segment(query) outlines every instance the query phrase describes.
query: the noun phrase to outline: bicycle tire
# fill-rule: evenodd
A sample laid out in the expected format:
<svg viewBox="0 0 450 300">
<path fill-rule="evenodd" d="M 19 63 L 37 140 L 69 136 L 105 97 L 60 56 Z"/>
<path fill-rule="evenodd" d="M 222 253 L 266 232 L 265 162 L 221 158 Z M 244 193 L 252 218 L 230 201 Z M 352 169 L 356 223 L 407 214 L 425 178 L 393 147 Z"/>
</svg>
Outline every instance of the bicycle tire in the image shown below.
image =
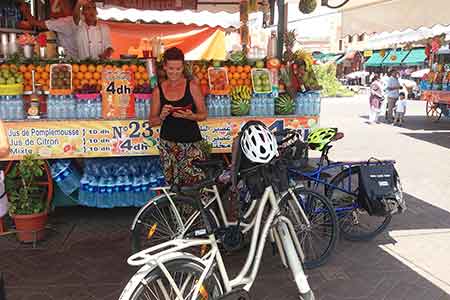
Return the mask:
<svg viewBox="0 0 450 300">
<path fill-rule="evenodd" d="M 368 213 L 359 208 L 354 208 L 346 212 L 339 212 L 337 213 L 340 230 L 343 237 L 348 240 L 353 241 L 367 241 L 371 240 L 385 230 L 391 221 L 392 217 L 391 214 L 385 217 L 369 216 Z M 354 176 L 351 182 L 355 188 L 352 192 L 356 195 L 359 187 L 359 166 L 353 166 L 348 170 L 344 170 L 339 173 L 331 180 L 326 192 L 326 194 L 336 208 L 344 208 L 351 204 L 353 206 L 357 201 L 356 197 L 348 193 L 345 193 L 336 189 L 331 188 L 331 186 L 344 186 L 349 176 Z M 366 219 L 370 219 L 373 223 L 376 219 L 380 221 L 380 225 L 373 230 L 360 234 L 354 234 L 348 231 L 350 225 L 351 217 L 355 223 L 355 213 L 365 217 L 368 216 Z M 339 193 L 345 194 L 347 198 L 339 198 Z M 357 219 L 358 224 L 354 224 L 353 225 L 358 225 L 363 224 Z"/>
<path fill-rule="evenodd" d="M 137 220 L 135 225 L 131 232 L 131 246 L 132 254 L 142 250 L 176 238 L 181 238 L 180 233 L 184 225 L 179 223 L 174 216 L 174 207 L 166 196 L 157 198 L 152 204 L 148 206 L 137 216 Z M 171 198 L 184 223 L 197 211 L 194 201 L 184 198 L 178 201 L 176 195 Z M 213 210 L 205 210 L 207 216 L 213 229 L 218 228 L 217 217 L 213 216 Z M 186 231 L 188 233 L 196 229 L 206 228 L 200 214 L 199 214 L 193 224 L 192 230 Z M 170 215 L 165 215 L 166 211 Z M 152 242 L 148 242 L 151 238 Z M 170 228 L 163 228 L 165 226 Z"/>
<path fill-rule="evenodd" d="M 181 290 L 181 286 L 187 285 L 183 291 L 183 299 L 191 299 L 190 293 L 191 293 L 201 275 L 204 270 L 204 267 L 195 261 L 187 259 L 175 259 L 164 264 L 180 290 Z M 170 300 L 175 300 L 177 297 L 160 268 L 156 268 L 151 270 L 133 291 L 129 300 L 139 300 L 143 299 L 147 300 L 152 299 L 160 299 L 158 296 L 165 291 Z M 211 272 L 202 286 L 198 299 L 204 300 L 209 299 L 216 299 L 223 295 L 225 290 L 220 276 L 214 272 Z M 183 274 L 185 274 L 188 281 L 183 284 L 178 284 L 184 278 Z M 160 297 L 163 299 L 167 299 L 167 297 Z M 178 276 L 177 277 L 177 273 L 182 275 Z M 168 291 L 166 287 L 170 288 Z M 163 290 L 162 286 L 164 286 L 164 291 Z"/>
<path fill-rule="evenodd" d="M 324 196 L 312 190 L 307 189 L 303 187 L 296 187 L 293 191 L 297 198 L 296 200 L 302 207 L 311 223 L 310 227 L 303 223 L 299 223 L 294 214 L 294 209 L 299 206 L 293 205 L 289 205 L 288 201 L 293 200 L 290 193 L 285 194 L 281 199 L 279 205 L 282 214 L 290 219 L 293 224 L 305 255 L 303 263 L 305 269 L 311 269 L 316 268 L 324 264 L 328 261 L 336 247 L 339 234 L 337 218 L 334 208 L 330 201 Z M 314 250 L 319 241 L 316 239 L 321 235 L 325 235 L 328 237 L 325 241 L 322 251 L 319 251 L 318 255 L 314 255 Z M 318 221 L 322 220 L 322 216 L 324 222 L 320 225 Z M 320 208 L 323 212 L 319 211 Z M 313 253 L 310 253 L 312 249 Z"/>
</svg>

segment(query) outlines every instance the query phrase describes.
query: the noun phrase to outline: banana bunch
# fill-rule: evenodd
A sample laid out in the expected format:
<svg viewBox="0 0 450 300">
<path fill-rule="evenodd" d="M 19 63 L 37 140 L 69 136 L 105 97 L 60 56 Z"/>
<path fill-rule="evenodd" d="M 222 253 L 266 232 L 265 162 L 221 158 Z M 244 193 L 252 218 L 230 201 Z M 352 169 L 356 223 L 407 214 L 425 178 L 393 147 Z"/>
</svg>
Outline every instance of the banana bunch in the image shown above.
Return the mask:
<svg viewBox="0 0 450 300">
<path fill-rule="evenodd" d="M 231 94 L 232 101 L 243 100 L 250 100 L 252 95 L 251 91 L 250 91 L 249 87 L 245 86 L 237 86 L 232 90 L 230 96 Z"/>
<path fill-rule="evenodd" d="M 297 50 L 294 55 L 296 60 L 302 60 L 305 64 L 306 69 L 307 71 L 312 70 L 312 67 L 314 63 L 314 60 L 311 54 L 308 52 L 304 50 Z"/>
</svg>

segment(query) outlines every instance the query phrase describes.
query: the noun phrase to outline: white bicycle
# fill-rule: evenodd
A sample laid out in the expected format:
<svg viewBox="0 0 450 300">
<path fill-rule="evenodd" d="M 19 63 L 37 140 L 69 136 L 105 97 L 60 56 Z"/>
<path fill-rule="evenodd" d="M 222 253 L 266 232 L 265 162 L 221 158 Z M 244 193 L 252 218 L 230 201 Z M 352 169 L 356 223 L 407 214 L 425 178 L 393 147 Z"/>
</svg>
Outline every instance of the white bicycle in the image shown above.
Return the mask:
<svg viewBox="0 0 450 300">
<path fill-rule="evenodd" d="M 206 225 L 208 238 L 199 239 L 175 239 L 136 253 L 128 259 L 128 264 L 135 266 L 142 266 L 128 282 L 119 299 L 124 300 L 157 299 L 203 299 L 248 299 L 248 292 L 255 280 L 260 266 L 264 246 L 269 234 L 274 240 L 279 252 L 283 265 L 290 268 L 302 300 L 313 300 L 314 296 L 302 267 L 301 259 L 303 252 L 292 222 L 287 218 L 281 215 L 277 197 L 272 186 L 268 186 L 258 204 L 249 252 L 244 266 L 236 278 L 230 280 L 219 249 L 217 240 L 210 226 L 206 211 L 202 204 L 197 200 L 204 221 Z M 200 247 L 205 245 L 210 249 L 201 257 L 186 252 L 187 248 Z M 267 220 L 263 221 L 264 213 L 267 205 L 270 205 Z M 199 186 L 191 188 L 183 188 L 184 191 L 191 192 Z M 195 198 L 185 197 L 186 200 L 195 201 Z"/>
<path fill-rule="evenodd" d="M 178 199 L 193 203 L 200 214 L 207 229 L 195 232 L 196 237 L 205 233 L 208 238 L 196 239 L 181 238 L 170 240 L 132 255 L 128 260 L 129 265 L 142 266 L 130 280 L 120 296 L 120 300 L 157 299 L 203 299 L 234 300 L 249 299 L 248 292 L 253 284 L 260 266 L 263 250 L 269 234 L 277 248 L 284 266 L 290 268 L 302 300 L 314 300 L 314 295 L 309 285 L 302 266 L 303 251 L 291 220 L 281 214 L 279 202 L 287 192 L 276 194 L 274 190 L 280 191 L 287 190 L 284 180 L 279 182 L 277 176 L 287 176 L 287 170 L 283 169 L 278 159 L 273 160 L 278 154 L 275 138 L 265 125 L 256 120 L 245 124 L 239 136 L 239 145 L 251 167 L 247 167 L 239 160 L 235 165 L 235 179 L 239 179 L 260 191 L 261 185 L 265 186 L 261 199 L 257 201 L 257 208 L 249 250 L 246 262 L 237 277 L 231 280 L 224 264 L 217 239 L 212 228 L 205 208 L 201 200 L 199 191 L 215 183 L 210 179 L 191 187 L 183 187 Z M 196 255 L 188 252 L 190 248 L 197 248 L 204 246 L 207 250 L 206 254 Z M 308 219 L 302 207 L 298 204 L 300 216 L 304 219 Z M 237 181 L 233 180 L 235 188 Z"/>
</svg>

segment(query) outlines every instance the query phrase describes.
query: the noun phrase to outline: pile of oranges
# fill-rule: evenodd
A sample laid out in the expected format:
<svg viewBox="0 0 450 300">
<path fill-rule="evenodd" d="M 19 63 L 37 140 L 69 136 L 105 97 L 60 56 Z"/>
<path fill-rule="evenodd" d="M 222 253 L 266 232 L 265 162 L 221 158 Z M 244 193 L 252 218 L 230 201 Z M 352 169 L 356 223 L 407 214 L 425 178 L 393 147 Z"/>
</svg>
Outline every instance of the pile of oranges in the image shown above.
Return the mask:
<svg viewBox="0 0 450 300">
<path fill-rule="evenodd" d="M 230 85 L 233 88 L 239 86 L 246 86 L 252 89 L 251 76 L 250 71 L 251 73 L 251 66 L 247 65 L 243 66 L 238 66 L 230 65 L 232 66 L 224 67 L 228 69 L 228 77 Z"/>
<path fill-rule="evenodd" d="M 105 65 L 83 64 L 73 64 L 72 67 L 72 85 L 74 89 L 80 89 L 86 86 L 96 86 L 98 91 L 100 91 L 102 87 L 102 74 L 103 70 L 119 70 L 119 69 L 132 72 L 134 75 L 135 85 L 141 85 L 148 81 L 149 77 L 145 67 L 144 66 L 132 64 L 130 65 L 125 64 L 120 67 L 119 66 Z"/>
<path fill-rule="evenodd" d="M 35 71 L 34 75 L 35 83 L 40 85 L 42 90 L 47 91 L 49 90 L 50 67 L 50 65 L 36 65 L 30 64 L 28 65 L 22 65 L 18 66 L 18 70 L 22 73 L 24 81 L 24 91 L 32 91 L 32 71 Z"/>
</svg>

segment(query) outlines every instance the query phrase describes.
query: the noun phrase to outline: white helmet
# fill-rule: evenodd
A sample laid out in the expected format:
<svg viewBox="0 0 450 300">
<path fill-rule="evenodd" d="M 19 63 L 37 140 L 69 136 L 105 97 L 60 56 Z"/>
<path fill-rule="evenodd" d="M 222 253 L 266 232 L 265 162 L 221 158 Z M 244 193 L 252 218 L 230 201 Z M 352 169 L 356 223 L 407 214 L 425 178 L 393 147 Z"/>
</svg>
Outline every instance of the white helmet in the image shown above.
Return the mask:
<svg viewBox="0 0 450 300">
<path fill-rule="evenodd" d="M 276 139 L 272 132 L 262 123 L 260 124 L 253 124 L 244 129 L 242 133 L 240 142 L 242 151 L 247 158 L 251 161 L 257 163 L 267 163 L 272 160 L 276 156 L 278 156 L 277 144 Z"/>
</svg>

